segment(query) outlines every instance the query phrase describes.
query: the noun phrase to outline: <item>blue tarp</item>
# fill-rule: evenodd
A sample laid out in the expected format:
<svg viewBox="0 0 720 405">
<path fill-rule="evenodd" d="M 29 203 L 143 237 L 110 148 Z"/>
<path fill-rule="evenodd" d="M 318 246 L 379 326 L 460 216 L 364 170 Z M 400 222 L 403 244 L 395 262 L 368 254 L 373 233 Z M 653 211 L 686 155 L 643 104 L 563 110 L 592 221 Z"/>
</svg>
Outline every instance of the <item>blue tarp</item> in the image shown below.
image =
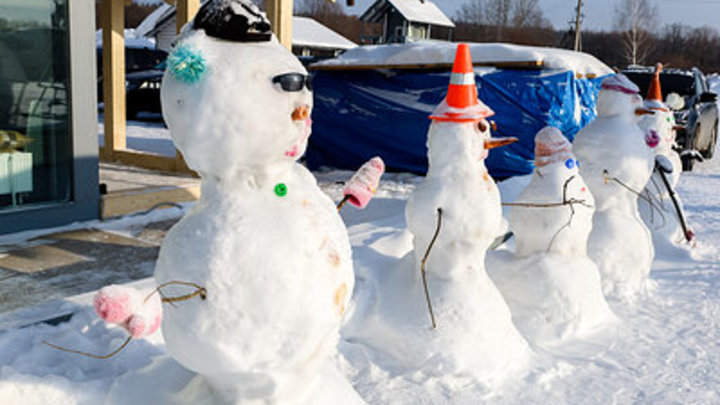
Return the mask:
<svg viewBox="0 0 720 405">
<path fill-rule="evenodd" d="M 426 140 L 430 114 L 446 94 L 450 73 L 412 70 L 396 70 L 386 71 L 364 70 L 360 71 L 318 71 L 314 79 L 315 104 L 313 111 L 313 132 L 306 156 L 309 167 L 315 169 L 324 166 L 354 170 L 371 157 L 382 156 L 389 170 L 423 174 L 427 171 Z M 570 71 L 546 70 L 498 70 L 476 69 L 479 97 L 497 113 L 491 119 L 497 123 L 498 130 L 492 136 L 515 136 L 521 140 L 512 145 L 492 150 L 486 163 L 493 177 L 500 178 L 531 173 L 533 167 L 534 135 L 546 125 L 557 126 L 571 141 L 577 132 L 594 118 L 594 107 L 602 78 L 579 79 Z"/>
</svg>

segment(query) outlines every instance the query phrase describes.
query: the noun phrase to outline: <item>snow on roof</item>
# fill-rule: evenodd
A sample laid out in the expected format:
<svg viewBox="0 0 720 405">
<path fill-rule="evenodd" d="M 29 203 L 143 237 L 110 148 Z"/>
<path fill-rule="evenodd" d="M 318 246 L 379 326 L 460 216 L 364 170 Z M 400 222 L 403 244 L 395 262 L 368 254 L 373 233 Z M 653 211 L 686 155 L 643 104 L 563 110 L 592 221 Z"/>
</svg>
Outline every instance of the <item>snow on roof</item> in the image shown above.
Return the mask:
<svg viewBox="0 0 720 405">
<path fill-rule="evenodd" d="M 155 27 L 157 22 L 161 16 L 167 12 L 172 6 L 166 3 L 163 3 L 156 9 L 145 18 L 135 29 L 137 36 L 145 36 Z"/>
<path fill-rule="evenodd" d="M 396 9 L 408 21 L 435 25 L 447 27 L 455 27 L 455 25 L 435 4 L 428 0 L 379 0 L 370 6 L 359 19 L 374 22 L 379 22 L 386 2 Z"/>
<path fill-rule="evenodd" d="M 141 36 L 140 37 L 137 33 L 135 29 L 124 29 L 125 47 L 127 48 L 144 49 L 155 49 L 155 39 Z M 102 28 L 96 31 L 96 47 L 101 48 L 103 44 Z"/>
<path fill-rule="evenodd" d="M 339 34 L 318 22 L 310 18 L 305 17 L 293 16 L 292 41 L 292 46 L 317 48 L 324 49 L 339 49 L 344 50 L 356 47 L 357 45 Z M 149 36 L 155 35 L 169 21 L 173 21 L 176 13 L 175 7 L 167 5 L 163 5 L 152 13 L 139 25 L 137 31 L 142 27 L 144 28 L 138 34 Z"/>
<path fill-rule="evenodd" d="M 579 75 L 593 75 L 600 76 L 613 73 L 613 70 L 593 56 L 585 53 L 556 48 L 523 46 L 503 43 L 469 43 L 474 64 L 495 66 L 512 65 L 521 65 L 536 66 L 551 69 L 571 70 Z M 337 58 L 327 60 L 314 64 L 312 68 L 327 69 L 349 67 L 396 68 L 407 67 L 423 67 L 421 65 L 451 65 L 454 59 L 457 44 L 443 41 L 419 41 L 404 44 L 360 46 L 345 52 Z"/>
<path fill-rule="evenodd" d="M 304 46 L 308 47 L 332 49 L 349 49 L 357 47 L 357 45 L 334 31 L 323 25 L 313 19 L 305 17 L 293 16 L 292 39 L 292 45 L 300 47 Z"/>
</svg>

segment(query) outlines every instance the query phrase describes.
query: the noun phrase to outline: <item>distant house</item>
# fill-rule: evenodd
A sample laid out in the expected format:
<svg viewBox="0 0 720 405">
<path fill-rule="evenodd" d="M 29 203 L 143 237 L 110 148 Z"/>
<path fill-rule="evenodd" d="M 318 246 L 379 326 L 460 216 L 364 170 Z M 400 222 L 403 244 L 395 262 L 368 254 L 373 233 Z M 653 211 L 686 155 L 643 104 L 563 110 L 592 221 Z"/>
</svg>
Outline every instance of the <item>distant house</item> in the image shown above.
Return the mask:
<svg viewBox="0 0 720 405">
<path fill-rule="evenodd" d="M 443 39 L 450 40 L 454 24 L 435 4 L 428 0 L 376 0 L 360 17 L 361 21 L 373 23 L 383 23 L 383 35 L 374 42 L 380 43 L 402 43 L 428 39 Z"/>
<path fill-rule="evenodd" d="M 356 47 L 356 44 L 311 18 L 294 16 L 293 21 L 292 48 L 293 53 L 299 56 L 310 57 L 333 57 L 342 51 Z M 164 4 L 146 18 L 135 31 L 155 39 L 156 49 L 168 52 L 176 35 L 176 13 L 174 7 Z"/>
</svg>

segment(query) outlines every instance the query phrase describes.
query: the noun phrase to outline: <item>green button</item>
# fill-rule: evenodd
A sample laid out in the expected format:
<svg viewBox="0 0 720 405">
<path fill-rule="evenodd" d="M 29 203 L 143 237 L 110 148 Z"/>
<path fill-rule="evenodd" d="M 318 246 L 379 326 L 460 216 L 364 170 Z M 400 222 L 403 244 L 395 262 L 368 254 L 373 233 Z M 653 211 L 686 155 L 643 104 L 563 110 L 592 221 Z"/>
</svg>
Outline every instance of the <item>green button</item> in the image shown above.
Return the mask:
<svg viewBox="0 0 720 405">
<path fill-rule="evenodd" d="M 287 186 L 283 183 L 279 183 L 275 186 L 274 190 L 275 194 L 280 197 L 284 197 L 287 193 Z"/>
</svg>

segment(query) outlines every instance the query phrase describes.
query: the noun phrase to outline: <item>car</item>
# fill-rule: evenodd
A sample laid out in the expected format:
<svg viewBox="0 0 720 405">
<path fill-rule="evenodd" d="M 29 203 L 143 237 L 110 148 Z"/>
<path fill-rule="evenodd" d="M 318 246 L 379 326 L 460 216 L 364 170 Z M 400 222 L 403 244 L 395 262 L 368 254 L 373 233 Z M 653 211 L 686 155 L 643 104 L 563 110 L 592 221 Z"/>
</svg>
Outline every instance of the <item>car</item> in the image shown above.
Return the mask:
<svg viewBox="0 0 720 405">
<path fill-rule="evenodd" d="M 136 119 L 139 112 L 161 113 L 160 91 L 160 87 L 164 72 L 164 63 L 153 69 L 146 70 L 126 74 L 126 113 L 127 119 Z"/>
<path fill-rule="evenodd" d="M 661 72 L 660 77 L 663 99 L 668 100 L 667 96 L 672 93 L 678 94 L 685 103 L 669 103 L 674 112 L 677 128 L 676 144 L 682 160 L 683 170 L 691 171 L 696 161 L 711 158 L 714 154 L 718 133 L 718 115 L 717 94 L 710 91 L 705 77 L 699 69 L 693 68 L 689 70 L 675 69 L 666 69 Z M 645 67 L 632 67 L 621 72 L 640 87 L 641 94 L 646 94 L 655 68 Z"/>
</svg>

